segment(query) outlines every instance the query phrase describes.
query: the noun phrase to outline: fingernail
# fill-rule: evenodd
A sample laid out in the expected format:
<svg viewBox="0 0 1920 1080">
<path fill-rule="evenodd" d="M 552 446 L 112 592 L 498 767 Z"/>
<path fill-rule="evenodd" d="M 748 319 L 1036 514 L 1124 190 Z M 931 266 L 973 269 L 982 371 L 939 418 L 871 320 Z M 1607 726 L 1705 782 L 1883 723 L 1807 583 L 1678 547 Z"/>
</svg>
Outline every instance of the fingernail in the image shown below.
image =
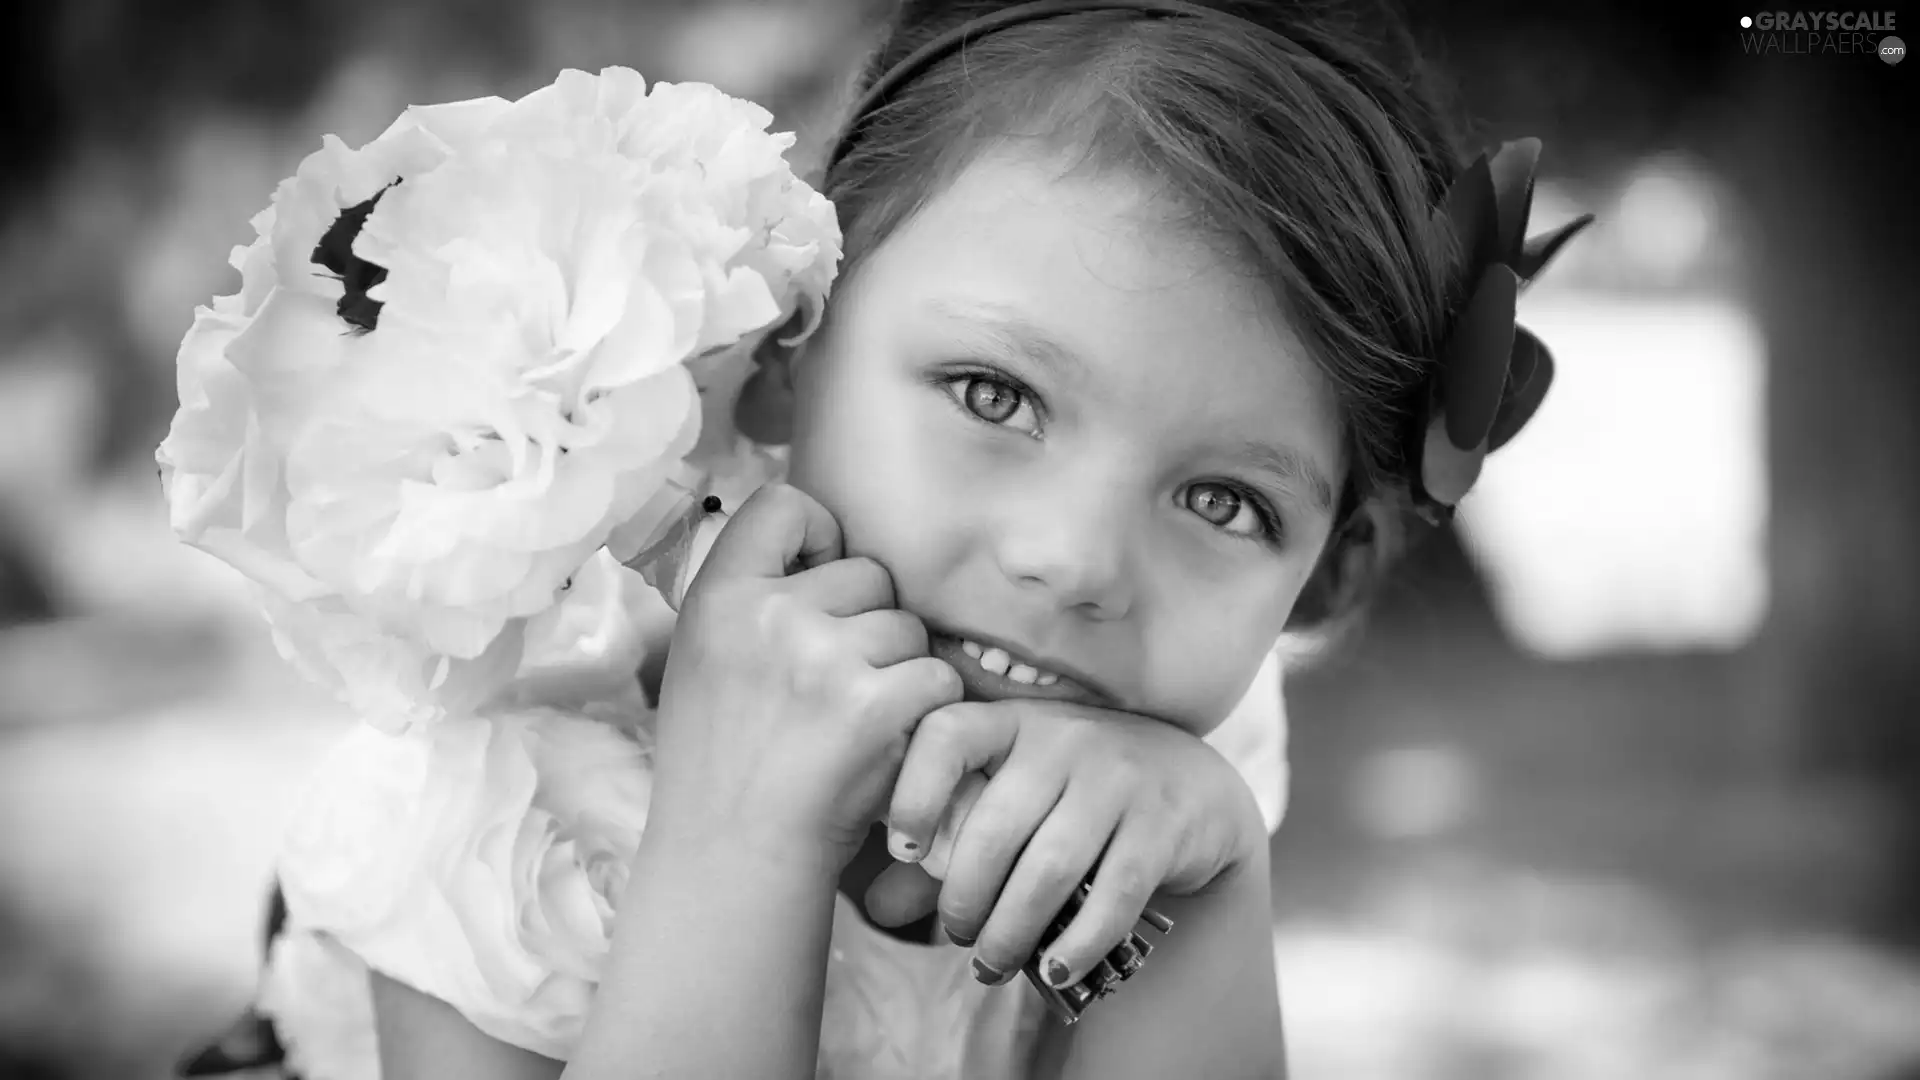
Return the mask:
<svg viewBox="0 0 1920 1080">
<path fill-rule="evenodd" d="M 947 928 L 946 933 L 952 943 L 957 946 L 964 948 L 970 948 L 976 940 L 972 937 L 965 936 L 951 928 Z"/>
<path fill-rule="evenodd" d="M 1044 978 L 1049 985 L 1057 989 L 1066 986 L 1069 981 L 1070 971 L 1068 965 L 1062 960 L 1056 957 L 1050 957 L 1045 960 L 1043 967 Z"/>
<path fill-rule="evenodd" d="M 897 861 L 907 863 L 917 863 L 924 855 L 919 843 L 900 831 L 888 829 L 888 846 L 890 855 Z"/>
<path fill-rule="evenodd" d="M 1007 981 L 1008 975 L 997 970 L 977 957 L 972 962 L 977 981 L 989 986 L 997 986 Z"/>
<path fill-rule="evenodd" d="M 1170 933 L 1174 927 L 1174 922 L 1170 919 L 1151 908 L 1145 908 L 1141 915 L 1141 919 L 1145 921 L 1154 929 L 1164 935 Z"/>
</svg>

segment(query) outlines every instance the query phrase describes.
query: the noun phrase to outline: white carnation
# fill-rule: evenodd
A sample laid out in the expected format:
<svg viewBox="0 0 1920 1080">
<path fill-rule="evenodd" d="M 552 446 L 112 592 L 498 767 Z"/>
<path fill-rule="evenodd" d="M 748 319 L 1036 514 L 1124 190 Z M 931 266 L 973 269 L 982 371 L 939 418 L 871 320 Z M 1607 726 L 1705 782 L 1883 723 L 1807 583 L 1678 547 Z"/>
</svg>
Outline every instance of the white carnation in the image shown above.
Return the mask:
<svg viewBox="0 0 1920 1080">
<path fill-rule="evenodd" d="M 258 240 L 234 254 L 242 289 L 200 311 L 178 354 L 180 410 L 158 453 L 175 531 L 260 583 L 282 652 L 390 730 L 468 710 L 519 671 L 524 623 L 551 608 L 569 581 L 619 532 L 615 553 L 626 558 L 669 529 L 702 477 L 688 457 L 701 435 L 700 372 L 716 371 L 799 313 L 800 335 L 812 330 L 839 262 L 840 236 L 830 203 L 794 176 L 784 157 L 793 137 L 767 133 L 767 112 L 700 84 L 647 86 L 636 73 L 615 67 L 595 76 L 576 71 L 514 103 L 493 99 L 411 109 L 380 137 L 357 151 L 330 137 L 254 220 Z M 363 218 L 346 260 L 340 224 Z M 345 280 L 315 261 L 324 238 Z"/>
</svg>

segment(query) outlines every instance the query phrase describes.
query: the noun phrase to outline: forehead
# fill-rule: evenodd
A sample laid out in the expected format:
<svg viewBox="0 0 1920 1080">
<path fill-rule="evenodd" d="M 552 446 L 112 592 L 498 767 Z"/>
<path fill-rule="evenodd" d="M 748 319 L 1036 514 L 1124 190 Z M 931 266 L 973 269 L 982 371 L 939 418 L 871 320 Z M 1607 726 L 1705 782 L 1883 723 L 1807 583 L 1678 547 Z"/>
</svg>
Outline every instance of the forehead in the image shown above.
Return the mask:
<svg viewBox="0 0 1920 1080">
<path fill-rule="evenodd" d="M 882 318 L 940 326 L 961 333 L 998 323 L 1030 326 L 1090 367 L 1087 391 L 1158 429 L 1233 443 L 1276 440 L 1311 457 L 1330 476 L 1339 464 L 1339 426 L 1330 391 L 1266 284 L 1180 224 L 1178 207 L 1125 175 L 1071 175 L 1053 163 L 996 154 L 971 165 L 877 249 L 848 284 L 859 308 L 884 313 Z"/>
</svg>

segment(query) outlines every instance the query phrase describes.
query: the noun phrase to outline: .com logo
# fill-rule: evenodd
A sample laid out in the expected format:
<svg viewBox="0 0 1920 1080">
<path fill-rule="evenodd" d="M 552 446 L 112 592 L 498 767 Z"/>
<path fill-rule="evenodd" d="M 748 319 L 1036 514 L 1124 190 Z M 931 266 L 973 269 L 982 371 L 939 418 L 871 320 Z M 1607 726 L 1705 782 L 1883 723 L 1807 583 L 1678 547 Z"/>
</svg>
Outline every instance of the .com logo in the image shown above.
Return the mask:
<svg viewBox="0 0 1920 1080">
<path fill-rule="evenodd" d="M 1906 52 L 1906 48 L 1903 41 L 1899 38 L 1894 36 L 1888 36 L 1881 39 L 1878 45 L 1878 52 L 1881 59 L 1889 65 L 1896 65 L 1904 59 Z"/>
</svg>

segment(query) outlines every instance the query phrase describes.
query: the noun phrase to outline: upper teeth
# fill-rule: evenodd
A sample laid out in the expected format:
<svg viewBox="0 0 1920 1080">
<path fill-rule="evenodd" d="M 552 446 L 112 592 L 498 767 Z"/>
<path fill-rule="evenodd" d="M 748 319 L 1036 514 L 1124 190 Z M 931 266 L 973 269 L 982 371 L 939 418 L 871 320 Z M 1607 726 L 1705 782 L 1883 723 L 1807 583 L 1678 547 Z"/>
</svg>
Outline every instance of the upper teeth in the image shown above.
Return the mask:
<svg viewBox="0 0 1920 1080">
<path fill-rule="evenodd" d="M 1014 682 L 1044 686 L 1051 686 L 1059 680 L 1057 675 L 1023 663 L 1014 663 L 1006 650 L 996 647 L 987 647 L 971 640 L 963 640 L 961 646 L 966 655 L 977 660 L 982 668 L 996 675 L 1003 675 Z"/>
</svg>

